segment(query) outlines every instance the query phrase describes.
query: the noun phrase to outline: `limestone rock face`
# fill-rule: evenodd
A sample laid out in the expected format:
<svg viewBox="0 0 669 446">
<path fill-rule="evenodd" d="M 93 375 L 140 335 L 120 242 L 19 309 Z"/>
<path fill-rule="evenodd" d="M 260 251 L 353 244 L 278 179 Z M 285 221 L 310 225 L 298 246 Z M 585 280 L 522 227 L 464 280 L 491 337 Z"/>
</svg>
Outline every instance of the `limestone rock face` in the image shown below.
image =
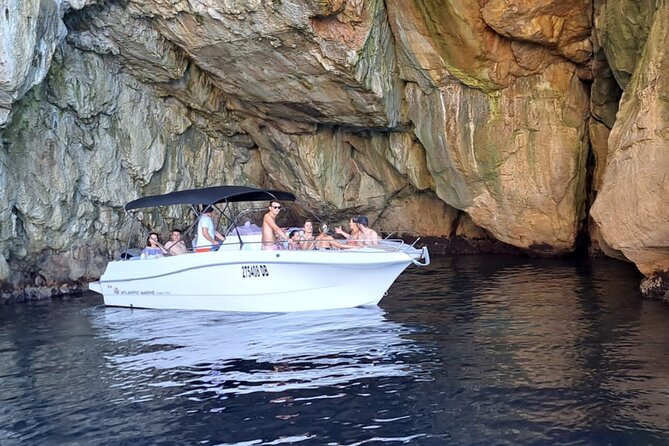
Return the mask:
<svg viewBox="0 0 669 446">
<path fill-rule="evenodd" d="M 669 54 L 666 49 L 669 44 L 669 4 L 656 10 L 643 52 L 623 95 L 616 121 L 610 135 L 608 159 L 600 190 L 591 212 L 607 243 L 637 265 L 644 274 L 669 270 L 669 149 L 669 69 Z"/>
<path fill-rule="evenodd" d="M 116 62 L 93 53 L 84 53 L 64 45 L 55 56 L 51 71 L 41 88 L 35 88 L 20 102 L 3 136 L 12 142 L 8 150 L 1 153 L 3 166 L 13 166 L 2 170 L 2 202 L 8 205 L 0 210 L 3 224 L 0 228 L 0 253 L 21 265 L 10 280 L 17 283 L 24 282 L 23 271 L 31 272 L 38 263 L 46 280 L 73 280 L 100 275 L 106 258 L 117 252 L 124 237 L 128 235 L 128 220 L 122 218 L 121 206 L 136 195 L 138 187 L 159 191 L 164 187 L 183 188 L 205 183 L 204 176 L 217 183 L 243 181 L 234 174 L 239 165 L 231 166 L 232 160 L 217 163 L 217 169 L 207 170 L 209 159 L 217 159 L 216 149 L 222 146 L 194 127 L 183 104 L 171 98 L 161 98 L 150 88 L 129 75 L 120 73 Z M 82 261 L 91 257 L 90 250 L 98 254 L 93 261 Z"/>
<path fill-rule="evenodd" d="M 4 256 L 0 255 L 0 282 L 3 282 L 9 279 L 11 272 L 8 264 Z"/>
<path fill-rule="evenodd" d="M 519 34 L 530 40 L 528 29 L 515 27 L 519 18 L 514 15 L 498 15 L 502 7 L 491 1 L 482 12 L 469 3 L 452 1 L 448 7 L 441 7 L 435 2 L 421 2 L 408 11 L 406 2 L 389 2 L 390 18 L 403 42 L 403 62 L 400 67 L 406 77 L 417 82 L 406 87 L 409 117 L 415 125 L 415 133 L 426 148 L 428 167 L 433 176 L 437 195 L 450 205 L 467 212 L 476 224 L 488 230 L 498 239 L 516 246 L 561 252 L 572 250 L 584 211 L 585 158 L 587 154 L 587 120 L 589 104 L 588 92 L 578 77 L 578 66 L 541 48 L 532 54 L 520 42 L 517 47 L 500 35 L 490 36 L 483 20 L 493 21 L 509 35 Z M 584 40 L 588 33 L 576 25 L 573 30 L 564 33 L 564 41 L 534 36 L 536 43 L 543 43 L 555 51 Z M 575 9 L 556 5 L 553 12 L 566 14 L 563 23 Z M 443 16 L 443 20 L 429 20 L 424 11 Z M 452 56 L 445 48 L 460 52 L 459 57 Z M 464 46 L 457 44 L 467 36 Z M 425 79 L 424 73 L 434 75 Z M 581 20 L 587 24 L 587 15 Z"/>
<path fill-rule="evenodd" d="M 595 3 L 595 34 L 601 44 L 613 73 L 619 85 L 625 89 L 635 70 L 644 48 L 653 21 L 657 3 L 653 0 L 622 0 L 604 1 L 600 0 Z"/>
<path fill-rule="evenodd" d="M 402 234 L 409 235 L 416 237 L 427 234 L 434 236 L 448 237 L 454 235 L 458 227 L 460 213 L 436 197 L 432 192 L 411 195 L 403 198 L 394 198 L 389 202 L 388 206 L 373 224 L 378 228 L 386 232 L 390 233 L 397 229 L 402 229 Z M 440 227 L 435 227 L 435 222 L 442 222 Z M 463 235 L 470 236 L 475 234 L 468 233 Z"/>
<path fill-rule="evenodd" d="M 12 105 L 16 100 L 21 98 L 29 89 L 43 81 L 50 67 L 51 59 L 56 48 L 65 36 L 67 32 L 61 18 L 67 10 L 81 8 L 91 1 L 81 0 L 62 1 L 58 0 L 8 0 L 3 3 L 0 14 L 0 129 L 7 122 Z"/>
<path fill-rule="evenodd" d="M 218 184 L 240 184 L 289 189 L 300 197 L 291 215 L 296 219 L 317 216 L 336 225 L 354 214 L 366 214 L 378 229 L 423 235 L 497 240 L 535 252 L 553 254 L 573 251 L 579 231 L 589 230 L 593 243 L 607 254 L 633 261 L 647 274 L 668 268 L 666 151 L 667 125 L 666 10 L 665 2 L 621 0 L 472 1 L 404 0 L 128 0 L 121 2 L 90 0 L 11 0 L 0 14 L 0 277 L 5 289 L 74 283 L 99 276 L 107 260 L 118 255 L 128 237 L 137 245 L 147 229 L 165 231 L 190 217 L 180 212 L 145 212 L 146 228 L 132 227 L 124 216 L 123 205 L 138 196 Z M 594 201 L 590 222 L 586 210 Z"/>
<path fill-rule="evenodd" d="M 591 22 L 590 11 L 592 7 L 590 1 L 559 1 L 539 2 L 527 0 L 491 0 L 482 7 L 482 14 L 485 22 L 498 33 L 511 39 L 523 42 L 534 43 L 548 48 L 576 63 L 584 63 L 590 61 L 592 49 L 590 41 L 591 29 Z"/>
<path fill-rule="evenodd" d="M 299 121 L 377 127 L 392 127 L 398 123 L 400 95 L 399 80 L 395 74 L 393 41 L 386 18 L 383 0 L 298 2 L 234 1 L 225 2 L 203 1 L 181 2 L 174 4 L 142 1 L 130 1 L 127 7 L 128 14 L 143 19 L 150 18 L 155 30 L 183 51 L 191 62 L 210 74 L 219 89 L 243 103 L 236 105 L 244 111 Z M 120 30 L 111 28 L 109 35 L 116 45 L 122 45 Z M 145 66 L 137 60 L 135 65 L 149 71 L 155 70 L 155 63 Z M 103 28 L 111 22 L 103 18 Z M 143 40 L 130 37 L 127 41 Z M 120 47 L 120 54 L 128 54 Z"/>
</svg>

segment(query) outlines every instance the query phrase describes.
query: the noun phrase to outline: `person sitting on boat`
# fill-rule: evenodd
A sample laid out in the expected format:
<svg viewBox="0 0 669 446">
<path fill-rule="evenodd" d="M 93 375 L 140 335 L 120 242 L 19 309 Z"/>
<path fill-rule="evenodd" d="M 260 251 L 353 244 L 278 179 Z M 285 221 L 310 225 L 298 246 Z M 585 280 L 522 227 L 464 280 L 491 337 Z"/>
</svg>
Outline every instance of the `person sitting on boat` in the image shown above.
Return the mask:
<svg viewBox="0 0 669 446">
<path fill-rule="evenodd" d="M 263 216 L 262 233 L 262 248 L 270 250 L 282 249 L 276 242 L 277 236 L 286 241 L 289 239 L 288 235 L 276 223 L 276 218 L 280 212 L 281 208 L 281 204 L 276 201 L 271 201 L 267 213 Z"/>
<path fill-rule="evenodd" d="M 316 243 L 314 249 L 318 250 L 341 249 L 351 249 L 356 248 L 356 246 L 348 245 L 337 242 L 328 232 L 328 226 L 326 223 L 322 223 L 319 227 L 320 233 L 315 239 Z"/>
<path fill-rule="evenodd" d="M 167 251 L 167 255 L 179 255 L 187 253 L 187 248 L 185 243 L 182 238 L 182 231 L 179 229 L 173 229 L 171 233 L 171 239 L 165 245 L 165 250 Z"/>
<path fill-rule="evenodd" d="M 151 232 L 147 238 L 146 247 L 142 251 L 140 257 L 142 259 L 148 259 L 162 257 L 166 251 L 159 241 L 159 237 L 157 233 Z"/>
<path fill-rule="evenodd" d="M 315 238 L 313 232 L 313 224 L 311 220 L 306 220 L 303 227 L 303 233 L 300 238 L 300 249 L 305 250 L 310 250 L 314 249 L 315 245 Z"/>
<path fill-rule="evenodd" d="M 290 250 L 301 250 L 300 241 L 300 231 L 298 230 L 293 230 L 289 233 L 288 248 Z"/>
<path fill-rule="evenodd" d="M 347 244 L 355 246 L 359 245 L 363 245 L 364 243 L 358 241 L 360 236 L 360 232 L 357 225 L 356 217 L 350 217 L 349 222 L 349 226 L 350 234 L 343 230 L 341 226 L 335 227 L 335 232 L 340 235 L 341 235 L 347 239 Z"/>
<path fill-rule="evenodd" d="M 213 206 L 207 206 L 198 219 L 197 234 L 195 249 L 196 252 L 208 252 L 213 250 L 217 250 L 221 242 L 225 240 L 225 237 L 216 230 L 213 218 L 213 213 L 214 209 Z"/>
<path fill-rule="evenodd" d="M 362 242 L 363 245 L 378 245 L 379 239 L 377 232 L 372 229 L 368 227 L 369 222 L 366 216 L 358 216 L 356 220 L 358 228 L 360 232 L 358 239 Z"/>
</svg>

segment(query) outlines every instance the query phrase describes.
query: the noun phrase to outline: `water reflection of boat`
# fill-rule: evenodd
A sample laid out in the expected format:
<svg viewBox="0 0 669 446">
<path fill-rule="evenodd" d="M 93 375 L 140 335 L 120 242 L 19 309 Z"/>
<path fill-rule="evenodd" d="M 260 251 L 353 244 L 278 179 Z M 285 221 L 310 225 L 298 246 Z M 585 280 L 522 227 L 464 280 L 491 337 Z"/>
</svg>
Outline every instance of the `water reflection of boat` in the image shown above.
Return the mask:
<svg viewBox="0 0 669 446">
<path fill-rule="evenodd" d="M 103 294 L 106 306 L 147 308 L 263 312 L 277 312 L 334 309 L 377 304 L 398 276 L 412 263 L 423 267 L 430 263 L 429 254 L 426 248 L 418 249 L 399 240 L 384 240 L 376 245 L 344 250 L 269 250 L 274 246 L 262 246 L 260 234 L 241 234 L 241 228 L 236 225 L 238 215 L 232 211 L 231 203 L 279 200 L 294 201 L 294 195 L 287 192 L 236 186 L 220 186 L 201 189 L 186 190 L 134 200 L 126 205 L 126 211 L 162 206 L 189 205 L 193 208 L 225 205 L 221 211 L 230 221 L 226 241 L 218 251 L 156 258 L 139 261 L 123 259 L 110 262 L 100 281 L 89 284 L 90 290 Z"/>
<path fill-rule="evenodd" d="M 326 387 L 364 378 L 403 376 L 416 372 L 399 357 L 414 350 L 412 341 L 405 336 L 411 330 L 400 324 L 387 320 L 380 307 L 337 310 L 323 312 L 271 314 L 190 312 L 182 311 L 148 312 L 132 312 L 108 307 L 98 321 L 107 335 L 120 349 L 108 357 L 111 365 L 127 380 L 153 370 L 157 375 L 151 386 L 188 386 L 195 379 L 198 383 L 194 392 L 203 391 L 221 393 L 277 392 L 289 389 Z"/>
</svg>

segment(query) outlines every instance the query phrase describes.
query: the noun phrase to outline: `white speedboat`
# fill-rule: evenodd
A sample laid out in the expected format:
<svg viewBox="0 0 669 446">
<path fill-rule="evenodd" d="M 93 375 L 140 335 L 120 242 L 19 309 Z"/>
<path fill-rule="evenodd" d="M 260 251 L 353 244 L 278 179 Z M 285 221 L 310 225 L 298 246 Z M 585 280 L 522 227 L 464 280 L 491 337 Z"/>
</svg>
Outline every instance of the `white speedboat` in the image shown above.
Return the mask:
<svg viewBox="0 0 669 446">
<path fill-rule="evenodd" d="M 262 250 L 260 233 L 249 233 L 236 226 L 236 218 L 231 213 L 230 203 L 253 201 L 294 201 L 294 195 L 286 192 L 234 186 L 220 186 L 178 192 L 138 199 L 126 205 L 126 211 L 149 207 L 186 204 L 194 206 L 222 205 L 222 211 L 233 223 L 228 230 L 226 241 L 218 251 L 194 253 L 148 259 L 123 259 L 110 262 L 100 280 L 89 284 L 89 288 L 103 295 L 105 305 L 136 308 L 264 312 L 284 312 L 335 309 L 378 304 L 397 277 L 411 264 L 422 266 L 429 265 L 429 254 L 426 248 L 418 249 L 399 240 L 383 240 L 377 245 L 345 250 Z"/>
</svg>

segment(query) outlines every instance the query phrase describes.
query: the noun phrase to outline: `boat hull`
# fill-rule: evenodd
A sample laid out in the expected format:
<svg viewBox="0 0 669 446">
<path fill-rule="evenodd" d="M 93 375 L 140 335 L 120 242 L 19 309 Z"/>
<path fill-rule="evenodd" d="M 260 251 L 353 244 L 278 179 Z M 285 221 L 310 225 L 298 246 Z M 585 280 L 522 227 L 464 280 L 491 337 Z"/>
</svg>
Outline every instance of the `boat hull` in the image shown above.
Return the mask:
<svg viewBox="0 0 669 446">
<path fill-rule="evenodd" d="M 388 289 L 403 270 L 421 256 L 421 251 L 409 247 L 412 251 L 368 248 L 348 251 L 296 251 L 226 250 L 144 260 L 123 260 L 110 262 L 100 281 L 91 284 L 89 288 L 104 295 L 105 305 L 138 308 L 262 312 L 288 312 L 333 309 L 378 304 Z"/>
</svg>

